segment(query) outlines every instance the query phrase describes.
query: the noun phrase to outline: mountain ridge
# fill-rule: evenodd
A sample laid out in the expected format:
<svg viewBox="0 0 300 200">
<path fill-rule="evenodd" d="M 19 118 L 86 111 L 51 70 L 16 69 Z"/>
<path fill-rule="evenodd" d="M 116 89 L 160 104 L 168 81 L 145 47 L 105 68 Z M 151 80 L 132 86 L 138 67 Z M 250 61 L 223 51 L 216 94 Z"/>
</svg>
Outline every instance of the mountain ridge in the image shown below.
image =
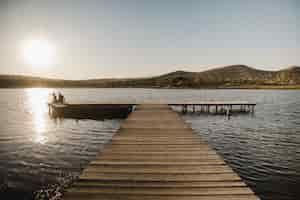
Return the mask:
<svg viewBox="0 0 300 200">
<path fill-rule="evenodd" d="M 45 78 L 31 76 L 15 75 L 0 75 L 0 88 L 37 87 L 86 87 L 113 88 L 117 87 L 150 88 L 269 88 L 300 88 L 300 66 L 293 66 L 283 69 L 275 71 L 269 71 L 257 69 L 246 65 L 231 65 L 224 67 L 220 67 L 199 72 L 192 72 L 180 70 L 156 76 L 143 78 L 115 78 L 99 79 L 77 80 L 69 80 Z"/>
</svg>

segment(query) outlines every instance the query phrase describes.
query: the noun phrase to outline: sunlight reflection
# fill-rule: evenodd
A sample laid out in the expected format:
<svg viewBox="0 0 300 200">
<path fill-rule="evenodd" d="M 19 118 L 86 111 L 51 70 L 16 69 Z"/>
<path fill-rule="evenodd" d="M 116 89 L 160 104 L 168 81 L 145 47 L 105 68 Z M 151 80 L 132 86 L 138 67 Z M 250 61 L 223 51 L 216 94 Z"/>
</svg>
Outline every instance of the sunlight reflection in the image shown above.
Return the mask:
<svg viewBox="0 0 300 200">
<path fill-rule="evenodd" d="M 49 138 L 44 134 L 46 130 L 46 122 L 45 120 L 46 114 L 48 110 L 46 102 L 47 103 L 48 102 L 49 94 L 52 91 L 49 89 L 39 88 L 35 88 L 33 89 L 28 89 L 27 88 L 26 93 L 28 100 L 28 105 L 33 118 L 32 118 L 34 126 L 35 133 L 36 133 L 32 138 L 33 141 L 40 144 L 45 144 Z"/>
</svg>

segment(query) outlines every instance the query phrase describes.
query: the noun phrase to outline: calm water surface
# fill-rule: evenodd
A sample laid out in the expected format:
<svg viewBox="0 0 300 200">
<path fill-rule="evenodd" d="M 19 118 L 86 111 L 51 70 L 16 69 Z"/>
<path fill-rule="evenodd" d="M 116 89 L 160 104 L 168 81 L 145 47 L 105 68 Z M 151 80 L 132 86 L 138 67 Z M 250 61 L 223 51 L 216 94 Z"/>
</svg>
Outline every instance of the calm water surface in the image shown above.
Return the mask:
<svg viewBox="0 0 300 200">
<path fill-rule="evenodd" d="M 111 102 L 125 101 L 130 102 L 160 102 L 217 100 L 245 100 L 257 102 L 255 116 L 245 115 L 235 115 L 229 120 L 220 115 L 191 114 L 182 116 L 199 135 L 218 151 L 231 166 L 252 188 L 263 200 L 272 199 L 278 200 L 289 199 L 300 199 L 300 91 L 268 90 L 166 90 L 144 89 L 61 89 L 68 101 Z M 25 199 L 20 197 L 26 195 L 29 200 L 31 192 L 37 190 L 50 184 L 63 182 L 64 179 L 80 174 L 81 170 L 86 166 L 109 141 L 120 125 L 121 120 L 106 120 L 102 121 L 86 120 L 79 121 L 68 119 L 55 121 L 49 118 L 47 105 L 48 95 L 53 89 L 2 89 L 0 93 L 0 166 L 0 193 L 10 199 Z"/>
</svg>

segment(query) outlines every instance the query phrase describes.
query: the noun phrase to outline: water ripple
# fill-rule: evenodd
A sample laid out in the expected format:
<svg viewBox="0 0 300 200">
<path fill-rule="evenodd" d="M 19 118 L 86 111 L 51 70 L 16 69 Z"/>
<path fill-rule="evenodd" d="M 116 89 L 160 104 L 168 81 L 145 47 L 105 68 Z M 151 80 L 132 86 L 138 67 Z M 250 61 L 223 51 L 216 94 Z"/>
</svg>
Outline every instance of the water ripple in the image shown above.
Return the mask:
<svg viewBox="0 0 300 200">
<path fill-rule="evenodd" d="M 300 91 L 268 90 L 167 90 L 141 89 L 61 89 L 68 99 L 86 101 L 108 101 L 160 102 L 217 100 L 242 100 L 253 101 L 258 103 L 254 116 L 242 115 L 233 115 L 230 121 L 225 116 L 209 115 L 202 115 L 196 114 L 182 116 L 187 122 L 203 140 L 208 142 L 246 182 L 264 200 L 299 199 L 300 169 Z M 52 183 L 59 183 L 63 175 L 69 173 L 78 175 L 83 169 L 111 139 L 120 126 L 120 120 L 95 121 L 91 120 L 51 120 L 48 116 L 45 102 L 52 89 L 13 89 L 11 90 L 0 90 L 0 113 L 6 113 L 0 117 L 0 181 L 5 181 L 14 192 L 31 192 Z"/>
</svg>

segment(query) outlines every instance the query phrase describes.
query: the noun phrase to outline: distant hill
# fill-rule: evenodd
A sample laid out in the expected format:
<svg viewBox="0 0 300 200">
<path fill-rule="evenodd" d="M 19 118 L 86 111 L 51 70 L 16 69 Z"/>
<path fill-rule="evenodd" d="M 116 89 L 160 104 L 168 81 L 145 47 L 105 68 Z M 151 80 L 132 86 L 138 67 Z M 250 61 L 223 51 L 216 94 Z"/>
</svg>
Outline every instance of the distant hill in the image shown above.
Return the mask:
<svg viewBox="0 0 300 200">
<path fill-rule="evenodd" d="M 7 88 L 30 87 L 132 87 L 139 88 L 137 87 L 156 88 L 300 88 L 300 67 L 296 67 L 296 66 L 277 71 L 266 71 L 257 69 L 243 65 L 233 65 L 228 67 L 217 68 L 201 72 L 195 72 L 177 71 L 159 76 L 146 78 L 112 79 L 104 79 L 82 80 L 77 81 L 65 80 L 47 79 L 35 77 L 8 75 L 0 75 L 0 88 Z"/>
</svg>

